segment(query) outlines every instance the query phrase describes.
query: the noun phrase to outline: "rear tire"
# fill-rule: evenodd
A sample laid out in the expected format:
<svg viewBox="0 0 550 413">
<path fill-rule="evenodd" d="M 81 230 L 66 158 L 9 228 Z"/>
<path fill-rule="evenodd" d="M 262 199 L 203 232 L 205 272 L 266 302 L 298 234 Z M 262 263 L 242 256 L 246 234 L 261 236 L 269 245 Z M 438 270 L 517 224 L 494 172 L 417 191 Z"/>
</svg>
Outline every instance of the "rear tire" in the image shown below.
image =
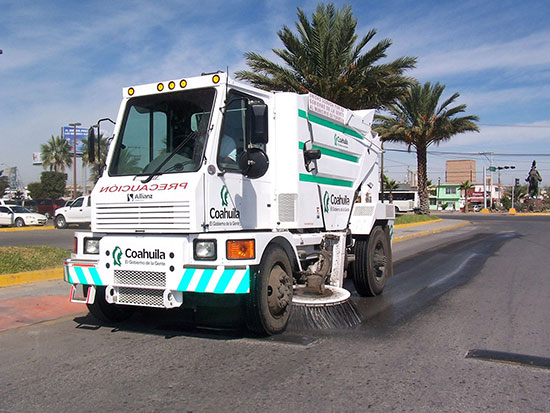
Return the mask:
<svg viewBox="0 0 550 413">
<path fill-rule="evenodd" d="M 393 269 L 391 248 L 389 236 L 383 228 L 379 226 L 375 226 L 367 239 L 357 239 L 354 246 L 355 252 L 355 260 L 353 264 L 353 282 L 358 293 L 362 296 L 375 296 L 381 294 L 384 288 L 388 277 L 392 275 Z"/>
<path fill-rule="evenodd" d="M 258 268 L 251 275 L 251 282 L 250 291 L 246 299 L 246 325 L 252 331 L 261 335 L 270 335 L 279 333 L 285 330 L 291 314 L 293 289 L 293 281 L 291 265 L 287 254 L 279 247 L 271 247 L 266 250 Z"/>
<path fill-rule="evenodd" d="M 67 223 L 65 218 L 63 215 L 59 215 L 55 217 L 55 224 L 56 228 L 60 229 L 64 229 L 67 228 Z"/>
<path fill-rule="evenodd" d="M 136 308 L 129 306 L 125 306 L 108 303 L 105 298 L 105 287 L 96 287 L 96 292 L 95 299 L 93 304 L 86 304 L 89 311 L 94 317 L 100 321 L 109 322 L 120 322 L 129 318 L 134 312 Z M 84 294 L 87 295 L 87 287 L 84 287 Z"/>
<path fill-rule="evenodd" d="M 15 221 L 15 226 L 19 228 L 21 228 L 25 226 L 25 223 L 23 219 L 21 218 L 17 218 Z"/>
</svg>

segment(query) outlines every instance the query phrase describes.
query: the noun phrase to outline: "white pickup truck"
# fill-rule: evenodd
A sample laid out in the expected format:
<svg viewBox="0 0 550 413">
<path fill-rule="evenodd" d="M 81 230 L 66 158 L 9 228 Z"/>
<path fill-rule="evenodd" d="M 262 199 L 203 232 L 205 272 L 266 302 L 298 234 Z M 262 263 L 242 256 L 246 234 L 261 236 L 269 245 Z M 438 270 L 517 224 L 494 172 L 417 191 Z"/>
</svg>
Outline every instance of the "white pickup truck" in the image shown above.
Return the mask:
<svg viewBox="0 0 550 413">
<path fill-rule="evenodd" d="M 68 225 L 75 224 L 79 225 L 88 224 L 91 222 L 91 196 L 83 196 L 76 199 L 68 206 L 56 209 L 54 221 L 56 228 L 60 229 L 67 228 Z"/>
</svg>

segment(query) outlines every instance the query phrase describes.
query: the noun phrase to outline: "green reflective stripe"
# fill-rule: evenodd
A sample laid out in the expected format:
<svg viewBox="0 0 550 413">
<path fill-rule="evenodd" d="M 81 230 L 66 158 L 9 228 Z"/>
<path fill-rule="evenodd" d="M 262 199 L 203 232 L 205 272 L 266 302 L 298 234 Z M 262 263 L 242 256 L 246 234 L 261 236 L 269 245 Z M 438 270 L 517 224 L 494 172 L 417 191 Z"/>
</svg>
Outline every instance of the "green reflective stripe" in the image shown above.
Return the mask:
<svg viewBox="0 0 550 413">
<path fill-rule="evenodd" d="M 349 181 L 340 179 L 329 178 L 316 176 L 307 174 L 299 174 L 299 180 L 303 182 L 312 182 L 314 183 L 330 185 L 346 187 L 353 187 L 353 181 Z"/>
<path fill-rule="evenodd" d="M 314 149 L 318 149 L 320 150 L 322 154 L 333 157 L 349 161 L 356 163 L 359 161 L 359 158 L 355 156 L 343 153 L 336 150 L 323 147 L 316 145 L 312 145 L 313 150 Z M 304 142 L 299 142 L 299 149 L 302 150 L 304 149 Z"/>
<path fill-rule="evenodd" d="M 236 270 L 235 269 L 231 270 L 224 270 L 213 292 L 219 294 L 223 294 L 235 274 Z"/>
<path fill-rule="evenodd" d="M 186 291 L 191 281 L 196 270 L 191 268 L 185 270 L 184 274 L 177 289 L 179 291 Z"/>
<path fill-rule="evenodd" d="M 195 292 L 205 292 L 206 288 L 207 287 L 214 272 L 214 270 L 212 269 L 206 269 L 208 270 L 204 270 L 201 276 L 201 278 L 195 290 Z"/>
<path fill-rule="evenodd" d="M 83 271 L 82 268 L 78 267 L 75 266 L 74 269 L 78 278 L 80 284 L 85 284 L 87 285 L 88 283 L 85 276 Z"/>
<path fill-rule="evenodd" d="M 236 294 L 240 294 L 249 293 L 250 289 L 250 269 L 247 269 L 238 287 L 235 292 Z"/>
<path fill-rule="evenodd" d="M 311 113 L 307 114 L 304 110 L 298 109 L 298 116 L 310 121 L 311 123 L 315 123 L 321 126 L 323 126 L 351 136 L 356 137 L 360 139 L 364 139 L 364 137 L 354 130 L 338 124 L 317 116 Z"/>
<path fill-rule="evenodd" d="M 95 285 L 100 286 L 104 285 L 103 284 L 95 267 L 89 267 L 89 270 L 93 280 L 94 284 Z"/>
</svg>

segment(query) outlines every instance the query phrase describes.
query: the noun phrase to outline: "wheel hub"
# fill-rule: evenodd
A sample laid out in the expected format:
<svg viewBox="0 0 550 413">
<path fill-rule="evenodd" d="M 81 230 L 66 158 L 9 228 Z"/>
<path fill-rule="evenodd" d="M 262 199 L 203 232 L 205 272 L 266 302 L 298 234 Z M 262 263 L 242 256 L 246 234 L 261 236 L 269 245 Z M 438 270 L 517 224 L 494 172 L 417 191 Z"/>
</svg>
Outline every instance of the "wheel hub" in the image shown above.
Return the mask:
<svg viewBox="0 0 550 413">
<path fill-rule="evenodd" d="M 281 315 L 291 302 L 291 288 L 290 278 L 282 268 L 277 265 L 271 270 L 268 283 L 267 299 L 270 312 L 275 316 Z"/>
</svg>

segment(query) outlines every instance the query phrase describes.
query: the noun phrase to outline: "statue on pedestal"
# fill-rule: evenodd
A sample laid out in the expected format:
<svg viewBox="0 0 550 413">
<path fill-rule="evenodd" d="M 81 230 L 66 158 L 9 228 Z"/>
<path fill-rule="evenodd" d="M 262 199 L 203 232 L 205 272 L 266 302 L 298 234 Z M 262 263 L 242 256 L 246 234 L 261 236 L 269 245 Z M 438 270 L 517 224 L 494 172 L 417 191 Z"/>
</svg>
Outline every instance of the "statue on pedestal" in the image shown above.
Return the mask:
<svg viewBox="0 0 550 413">
<path fill-rule="evenodd" d="M 532 166 L 526 179 L 529 184 L 528 194 L 532 198 L 537 198 L 539 191 L 538 186 L 539 188 L 539 182 L 541 182 L 542 178 L 540 174 L 536 168 L 536 161 L 533 159 Z"/>
</svg>

